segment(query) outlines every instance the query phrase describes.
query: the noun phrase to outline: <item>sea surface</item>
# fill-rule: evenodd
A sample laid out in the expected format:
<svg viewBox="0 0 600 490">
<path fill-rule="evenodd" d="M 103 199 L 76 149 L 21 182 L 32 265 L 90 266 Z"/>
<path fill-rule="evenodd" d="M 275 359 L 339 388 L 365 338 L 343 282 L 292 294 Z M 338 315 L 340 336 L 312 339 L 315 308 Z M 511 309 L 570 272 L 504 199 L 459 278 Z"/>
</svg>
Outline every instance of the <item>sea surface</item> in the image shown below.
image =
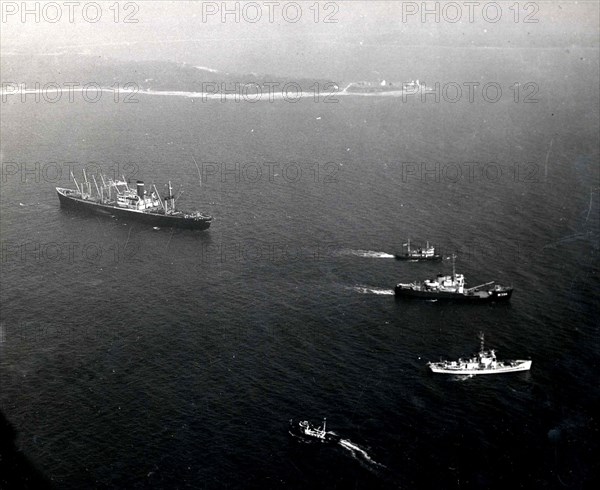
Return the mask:
<svg viewBox="0 0 600 490">
<path fill-rule="evenodd" d="M 597 49 L 574 53 L 542 53 L 543 61 L 525 56 L 512 72 L 482 71 L 481 81 L 496 81 L 505 89 L 499 102 L 423 102 L 395 97 L 345 96 L 330 104 L 312 99 L 252 103 L 138 94 L 138 104 L 115 103 L 109 96 L 94 105 L 79 98 L 51 103 L 13 100 L 2 104 L 2 115 L 0 409 L 15 431 L 15 450 L 56 488 L 585 488 L 598 476 L 599 222 Z M 207 232 L 158 229 L 112 218 L 81 215 L 60 209 L 55 186 L 70 186 L 70 167 L 79 183 L 94 165 L 108 175 L 155 183 L 161 194 L 170 179 L 180 208 L 207 211 L 216 218 Z M 395 300 L 394 284 L 451 272 L 451 254 L 457 253 L 456 268 L 472 286 L 493 280 L 515 287 L 511 303 L 482 305 Z M 531 372 L 464 378 L 430 374 L 426 362 L 467 356 L 478 349 L 480 331 L 501 359 L 533 359 Z M 344 440 L 338 445 L 304 444 L 288 435 L 288 419 L 322 421 Z M 398 262 L 393 258 L 409 237 L 416 244 L 429 241 L 445 253 L 441 264 Z M 510 84 L 538 82 L 537 103 L 514 102 Z M 574 66 L 585 58 L 588 67 L 575 77 Z"/>
</svg>

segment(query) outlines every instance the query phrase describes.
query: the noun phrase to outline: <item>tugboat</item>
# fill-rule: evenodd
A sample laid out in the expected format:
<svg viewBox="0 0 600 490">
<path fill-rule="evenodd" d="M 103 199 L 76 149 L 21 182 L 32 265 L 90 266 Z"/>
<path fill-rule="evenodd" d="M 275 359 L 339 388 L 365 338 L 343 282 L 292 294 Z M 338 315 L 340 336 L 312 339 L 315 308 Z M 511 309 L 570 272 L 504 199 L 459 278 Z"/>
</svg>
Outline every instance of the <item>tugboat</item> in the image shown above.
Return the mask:
<svg viewBox="0 0 600 490">
<path fill-rule="evenodd" d="M 150 196 L 145 189 L 144 182 L 138 181 L 135 189 L 131 188 L 123 176 L 123 181 L 105 180 L 101 174 L 102 185 L 100 186 L 93 175 L 92 178 L 97 194 L 92 196 L 92 188 L 84 170 L 84 183 L 78 184 L 71 172 L 71 176 L 78 190 L 57 187 L 56 190 L 62 207 L 139 221 L 157 227 L 171 227 L 201 230 L 208 229 L 212 221 L 211 216 L 198 212 L 186 212 L 175 209 L 175 200 L 170 181 L 168 186 L 169 190 L 168 196 L 161 198 L 154 184 Z"/>
<path fill-rule="evenodd" d="M 514 360 L 498 361 L 494 350 L 484 350 L 484 335 L 480 333 L 480 351 L 471 358 L 467 360 L 460 359 L 455 361 L 430 362 L 427 364 L 432 372 L 436 373 L 466 375 L 490 374 L 525 371 L 530 370 L 532 362 L 531 360 Z"/>
<path fill-rule="evenodd" d="M 398 260 L 421 261 L 437 261 L 442 259 L 441 255 L 435 253 L 435 248 L 429 245 L 429 241 L 424 249 L 420 247 L 416 249 L 411 249 L 410 238 L 407 243 L 402 245 L 407 247 L 407 252 L 403 253 L 395 254 L 395 258 Z"/>
<path fill-rule="evenodd" d="M 326 418 L 324 418 L 322 427 L 316 426 L 305 420 L 295 423 L 291 418 L 289 422 L 289 433 L 293 436 L 302 438 L 306 440 L 316 440 L 323 443 L 336 443 L 340 440 L 340 436 L 330 431 L 326 431 Z"/>
<path fill-rule="evenodd" d="M 446 276 L 439 274 L 434 280 L 426 280 L 422 282 L 404 283 L 398 283 L 395 287 L 395 296 L 405 298 L 415 298 L 435 300 L 455 300 L 473 302 L 481 302 L 508 301 L 512 295 L 513 289 L 512 287 L 498 285 L 493 281 L 470 288 L 466 288 L 465 277 L 461 274 L 456 274 L 455 269 L 455 254 L 452 258 L 453 269 L 452 274 Z"/>
</svg>

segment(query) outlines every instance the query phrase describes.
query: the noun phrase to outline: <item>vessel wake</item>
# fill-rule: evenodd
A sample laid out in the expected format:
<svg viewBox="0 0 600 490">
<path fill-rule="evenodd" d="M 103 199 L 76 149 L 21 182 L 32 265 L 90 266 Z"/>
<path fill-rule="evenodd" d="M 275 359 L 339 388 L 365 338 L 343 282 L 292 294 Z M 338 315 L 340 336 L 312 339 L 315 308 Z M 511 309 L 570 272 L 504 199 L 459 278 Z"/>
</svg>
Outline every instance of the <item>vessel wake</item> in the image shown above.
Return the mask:
<svg viewBox="0 0 600 490">
<path fill-rule="evenodd" d="M 339 251 L 339 255 L 347 255 L 360 257 L 365 258 L 383 258 L 387 259 L 396 257 L 394 255 L 384 252 L 373 251 L 367 250 L 358 250 L 347 249 Z"/>
<path fill-rule="evenodd" d="M 451 376 L 450 381 L 453 382 L 463 382 L 468 380 L 474 377 L 474 375 L 472 374 L 468 374 L 464 375 L 457 375 Z"/>
<path fill-rule="evenodd" d="M 351 289 L 362 294 L 366 294 L 387 295 L 394 295 L 395 293 L 393 289 L 378 288 L 362 286 L 355 286 Z"/>
<path fill-rule="evenodd" d="M 352 457 L 357 460 L 368 464 L 377 467 L 385 468 L 385 466 L 373 460 L 365 450 L 360 447 L 356 444 L 349 440 L 342 439 L 339 441 L 339 445 L 344 448 L 351 452 Z"/>
</svg>

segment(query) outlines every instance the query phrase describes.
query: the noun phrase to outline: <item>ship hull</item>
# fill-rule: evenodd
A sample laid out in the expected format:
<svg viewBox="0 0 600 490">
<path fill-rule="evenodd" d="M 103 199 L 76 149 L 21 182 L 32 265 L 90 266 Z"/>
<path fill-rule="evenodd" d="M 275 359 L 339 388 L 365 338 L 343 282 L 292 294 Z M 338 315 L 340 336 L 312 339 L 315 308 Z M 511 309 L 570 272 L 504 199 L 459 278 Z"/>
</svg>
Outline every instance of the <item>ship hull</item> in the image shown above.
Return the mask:
<svg viewBox="0 0 600 490">
<path fill-rule="evenodd" d="M 106 216 L 113 216 L 146 224 L 157 227 L 166 227 L 199 230 L 205 230 L 209 228 L 212 220 L 211 217 L 198 219 L 181 216 L 147 212 L 121 208 L 115 206 L 84 200 L 76 197 L 65 195 L 61 188 L 57 188 L 57 192 L 61 207 L 91 214 Z"/>
<path fill-rule="evenodd" d="M 442 291 L 432 291 L 420 290 L 398 284 L 395 288 L 395 296 L 401 298 L 433 300 L 449 300 L 474 303 L 483 302 L 500 302 L 509 301 L 512 295 L 512 289 L 494 290 L 490 292 L 486 291 L 482 291 L 471 293 L 462 293 Z"/>
<path fill-rule="evenodd" d="M 466 369 L 445 367 L 442 363 L 430 363 L 429 366 L 432 372 L 444 374 L 465 375 L 495 374 L 515 372 L 528 371 L 531 367 L 532 361 L 528 360 L 517 360 L 510 363 L 515 365 L 499 366 L 495 368 L 479 369 Z"/>
<path fill-rule="evenodd" d="M 395 256 L 396 260 L 403 261 L 438 261 L 442 260 L 442 256 L 440 255 L 428 256 L 411 256 L 403 254 L 396 254 Z"/>
</svg>

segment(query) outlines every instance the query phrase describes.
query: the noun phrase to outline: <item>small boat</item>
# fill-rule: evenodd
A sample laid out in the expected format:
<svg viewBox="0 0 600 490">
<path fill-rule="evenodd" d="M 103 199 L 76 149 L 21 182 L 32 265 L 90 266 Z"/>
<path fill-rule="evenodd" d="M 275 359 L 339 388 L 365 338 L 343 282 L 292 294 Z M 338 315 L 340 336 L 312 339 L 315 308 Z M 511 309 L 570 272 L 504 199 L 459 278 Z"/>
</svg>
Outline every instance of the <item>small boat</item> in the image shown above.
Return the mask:
<svg viewBox="0 0 600 490">
<path fill-rule="evenodd" d="M 326 430 L 326 418 L 324 418 L 322 427 L 316 426 L 305 420 L 295 423 L 291 418 L 289 422 L 289 432 L 292 436 L 299 437 L 308 440 L 316 440 L 325 443 L 335 443 L 340 440 L 340 436 L 339 436 L 333 432 Z"/>
<path fill-rule="evenodd" d="M 396 297 L 405 298 L 416 298 L 430 300 L 453 300 L 471 302 L 485 302 L 506 301 L 510 300 L 513 291 L 513 287 L 498 285 L 493 281 L 469 288 L 466 287 L 466 283 L 464 275 L 455 273 L 455 254 L 452 258 L 453 269 L 452 275 L 445 275 L 440 274 L 434 279 L 421 282 L 405 283 L 398 283 L 395 287 L 395 293 Z"/>
<path fill-rule="evenodd" d="M 428 365 L 432 372 L 437 373 L 463 375 L 490 374 L 524 371 L 530 370 L 532 362 L 531 360 L 511 360 L 501 361 L 497 360 L 494 350 L 485 350 L 484 345 L 484 335 L 481 333 L 480 338 L 481 342 L 480 347 L 480 351 L 471 358 L 467 360 L 460 359 L 456 361 L 429 362 Z"/>
<path fill-rule="evenodd" d="M 415 249 L 411 249 L 410 238 L 407 243 L 402 245 L 407 247 L 407 251 L 405 253 L 401 253 L 395 254 L 395 258 L 398 260 L 430 261 L 435 261 L 443 259 L 441 255 L 435 253 L 435 248 L 429 245 L 428 241 L 425 248 L 420 247 Z"/>
</svg>

